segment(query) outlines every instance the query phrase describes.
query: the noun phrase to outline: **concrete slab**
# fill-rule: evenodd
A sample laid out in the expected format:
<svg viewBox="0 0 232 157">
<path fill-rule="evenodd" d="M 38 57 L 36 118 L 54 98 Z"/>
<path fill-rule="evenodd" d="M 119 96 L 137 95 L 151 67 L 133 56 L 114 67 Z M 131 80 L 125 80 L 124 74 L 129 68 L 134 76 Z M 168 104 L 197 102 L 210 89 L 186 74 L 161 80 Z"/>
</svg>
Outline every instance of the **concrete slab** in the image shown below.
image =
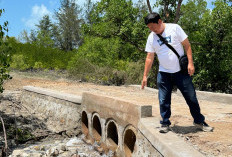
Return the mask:
<svg viewBox="0 0 232 157">
<path fill-rule="evenodd" d="M 205 100 L 215 102 L 230 104 L 232 105 L 232 94 L 218 93 L 209 92 L 201 91 L 196 91 L 197 96 L 199 100 Z M 178 89 L 177 91 L 177 95 L 182 95 L 180 91 Z"/>
<path fill-rule="evenodd" d="M 197 98 L 200 100 L 204 100 L 214 102 L 216 102 L 230 104 L 232 105 L 232 94 L 218 93 L 212 92 L 200 91 L 196 90 Z M 157 94 L 158 93 L 158 89 L 151 88 L 149 87 L 145 87 L 145 90 L 151 91 Z M 128 85 L 131 87 L 141 88 L 141 85 Z M 175 93 L 179 96 L 182 96 L 181 92 L 178 89 Z"/>
<path fill-rule="evenodd" d="M 199 152 L 191 146 L 176 135 L 175 133 L 171 132 L 171 131 L 165 134 L 159 133 L 159 129 L 158 129 L 160 126 L 159 122 L 159 118 L 153 117 L 149 117 L 147 118 L 142 118 L 138 126 L 138 128 L 142 133 L 159 152 L 165 157 L 203 157 L 204 155 Z"/>
<path fill-rule="evenodd" d="M 75 95 L 71 94 L 64 93 L 57 91 L 43 88 L 30 86 L 24 86 L 23 88 L 24 90 L 33 92 L 41 94 L 50 96 L 56 98 L 68 101 L 79 104 L 80 105 L 82 101 L 82 96 Z"/>
</svg>

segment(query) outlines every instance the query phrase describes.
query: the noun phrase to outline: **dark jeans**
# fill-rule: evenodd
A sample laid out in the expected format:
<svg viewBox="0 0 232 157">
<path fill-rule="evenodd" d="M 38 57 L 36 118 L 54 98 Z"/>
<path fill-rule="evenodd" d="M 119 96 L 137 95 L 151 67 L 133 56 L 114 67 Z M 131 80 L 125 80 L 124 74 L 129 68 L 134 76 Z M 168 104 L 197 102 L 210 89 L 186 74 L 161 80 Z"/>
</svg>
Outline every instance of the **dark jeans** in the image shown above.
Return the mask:
<svg viewBox="0 0 232 157">
<path fill-rule="evenodd" d="M 171 95 L 173 87 L 173 85 L 176 85 L 177 87 L 181 92 L 185 99 L 187 104 L 188 104 L 190 111 L 195 123 L 200 123 L 204 121 L 205 117 L 201 114 L 199 104 L 196 95 L 195 89 L 192 82 L 192 78 L 188 75 L 183 74 L 180 72 L 175 73 L 171 73 L 159 72 L 157 77 L 157 81 L 159 90 L 159 94 L 160 112 L 162 119 L 161 124 L 170 125 L 171 123 L 169 119 L 171 115 Z"/>
</svg>

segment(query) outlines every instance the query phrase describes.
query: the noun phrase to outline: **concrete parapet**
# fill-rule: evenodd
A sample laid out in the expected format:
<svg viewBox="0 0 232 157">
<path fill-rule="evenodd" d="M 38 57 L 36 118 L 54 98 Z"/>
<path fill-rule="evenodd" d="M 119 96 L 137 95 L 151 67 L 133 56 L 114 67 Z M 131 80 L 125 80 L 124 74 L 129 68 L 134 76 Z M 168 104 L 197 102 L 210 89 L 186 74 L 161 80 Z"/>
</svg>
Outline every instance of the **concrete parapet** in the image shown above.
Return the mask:
<svg viewBox="0 0 232 157">
<path fill-rule="evenodd" d="M 43 88 L 30 86 L 24 86 L 23 88 L 24 90 L 40 94 L 49 96 L 63 100 L 69 101 L 77 104 L 81 104 L 82 98 L 82 96 L 79 96 L 65 93 L 59 92 L 56 91 Z"/>
<path fill-rule="evenodd" d="M 93 94 L 91 93 L 83 93 L 82 103 L 83 107 L 87 112 L 91 113 L 95 112 L 100 113 L 101 118 L 107 119 L 113 117 L 116 122 L 120 123 L 120 125 L 125 126 L 129 124 L 136 126 L 138 125 L 140 119 L 144 117 L 148 117 L 152 116 L 152 106 L 150 105 L 141 105 L 121 100 L 106 96 Z"/>
<path fill-rule="evenodd" d="M 157 150 L 153 148 L 152 144 L 139 132 L 137 128 L 140 122 L 143 117 L 150 117 L 152 113 L 152 107 L 147 105 L 141 105 L 122 100 L 115 98 L 103 95 L 99 95 L 90 93 L 84 93 L 82 98 L 83 112 L 87 112 L 87 115 L 91 113 L 91 119 L 89 131 L 90 134 L 87 138 L 90 136 L 101 146 L 105 147 L 113 152 L 117 156 L 124 157 L 128 157 L 135 156 L 133 157 L 142 156 L 162 156 Z"/>
</svg>

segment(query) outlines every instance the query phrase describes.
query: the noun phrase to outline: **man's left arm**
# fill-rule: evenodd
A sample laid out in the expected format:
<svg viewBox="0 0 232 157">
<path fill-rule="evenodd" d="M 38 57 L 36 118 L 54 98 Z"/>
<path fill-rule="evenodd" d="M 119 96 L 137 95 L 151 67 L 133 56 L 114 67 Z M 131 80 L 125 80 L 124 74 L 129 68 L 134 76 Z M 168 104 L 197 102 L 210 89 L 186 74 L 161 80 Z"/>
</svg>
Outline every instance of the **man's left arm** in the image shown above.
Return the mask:
<svg viewBox="0 0 232 157">
<path fill-rule="evenodd" d="M 182 40 L 182 44 L 184 47 L 185 51 L 187 55 L 188 61 L 188 73 L 191 77 L 194 73 L 195 71 L 194 63 L 193 62 L 192 51 L 190 43 L 187 37 L 183 42 Z"/>
</svg>

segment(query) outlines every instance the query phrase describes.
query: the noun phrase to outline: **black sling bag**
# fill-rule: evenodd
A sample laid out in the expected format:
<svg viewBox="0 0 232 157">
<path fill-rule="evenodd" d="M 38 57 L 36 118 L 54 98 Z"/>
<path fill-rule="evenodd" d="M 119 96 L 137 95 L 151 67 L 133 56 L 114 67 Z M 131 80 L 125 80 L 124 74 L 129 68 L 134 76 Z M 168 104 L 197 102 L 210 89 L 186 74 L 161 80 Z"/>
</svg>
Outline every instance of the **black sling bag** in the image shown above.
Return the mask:
<svg viewBox="0 0 232 157">
<path fill-rule="evenodd" d="M 184 55 L 180 57 L 180 56 L 174 48 L 169 44 L 168 44 L 167 40 L 163 38 L 160 34 L 157 34 L 157 35 L 163 43 L 165 43 L 167 47 L 168 47 L 175 53 L 178 58 L 181 70 L 182 73 L 187 74 L 188 74 L 188 59 L 186 54 L 184 54 Z"/>
</svg>

